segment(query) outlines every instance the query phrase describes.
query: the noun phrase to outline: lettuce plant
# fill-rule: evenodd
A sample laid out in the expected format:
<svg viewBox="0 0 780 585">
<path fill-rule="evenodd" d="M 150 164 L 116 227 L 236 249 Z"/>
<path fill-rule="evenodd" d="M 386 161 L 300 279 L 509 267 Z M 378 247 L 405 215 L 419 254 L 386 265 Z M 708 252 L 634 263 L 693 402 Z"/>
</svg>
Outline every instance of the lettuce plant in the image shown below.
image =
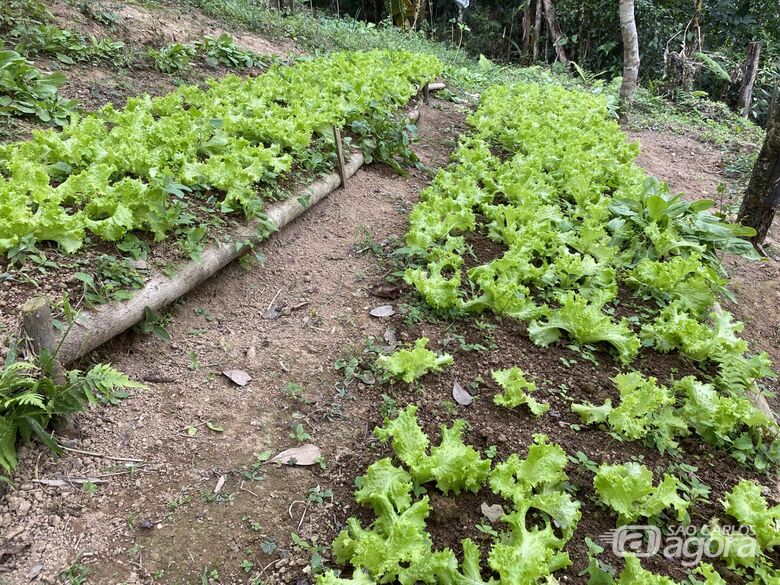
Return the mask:
<svg viewBox="0 0 780 585">
<path fill-rule="evenodd" d="M 565 331 L 576 343 L 585 344 L 604 342 L 611 344 L 618 352 L 618 356 L 623 363 L 630 363 L 636 356 L 640 346 L 639 340 L 631 330 L 627 320 L 616 323 L 603 313 L 600 306 L 589 302 L 576 293 L 570 292 L 562 295 L 560 299 L 560 308 L 552 310 L 545 321 L 535 321 L 530 324 L 528 330 L 531 339 L 538 345 L 545 347 L 557 341 L 560 337 L 561 331 Z"/>
<path fill-rule="evenodd" d="M 675 510 L 678 521 L 687 523 L 689 518 L 687 510 L 690 504 L 678 494 L 678 479 L 665 473 L 660 484 L 653 486 L 653 474 L 646 466 L 633 462 L 623 464 L 600 466 L 594 478 L 594 487 L 602 502 L 618 513 L 618 525 L 630 524 L 641 518 L 654 518 L 669 507 Z"/>
<path fill-rule="evenodd" d="M 435 480 L 437 488 L 446 494 L 452 491 L 458 494 L 464 489 L 476 493 L 485 481 L 490 469 L 490 460 L 481 458 L 478 452 L 471 446 L 464 443 L 462 438 L 466 423 L 462 420 L 456 420 L 451 427 L 441 426 L 441 441 L 428 452 L 429 440 L 416 419 L 417 407 L 410 405 L 394 419 L 385 421 L 385 426 L 375 429 L 376 436 L 383 442 L 391 440 L 395 452 L 399 459 L 408 467 L 415 482 L 420 484 Z"/>
<path fill-rule="evenodd" d="M 445 367 L 453 364 L 454 360 L 451 355 L 447 354 L 438 355 L 432 351 L 427 349 L 428 338 L 424 337 L 415 341 L 413 349 L 401 349 L 388 356 L 379 356 L 376 361 L 376 365 L 383 369 L 392 377 L 410 383 L 430 372 L 439 372 Z"/>
<path fill-rule="evenodd" d="M 607 423 L 612 430 L 627 440 L 650 438 L 662 452 L 677 446 L 675 436 L 688 434 L 688 425 L 674 410 L 675 396 L 666 386 L 658 385 L 655 378 L 646 378 L 638 372 L 616 375 L 613 380 L 619 392 L 620 398 L 618 405 L 614 407 L 610 399 L 600 406 L 596 406 L 589 403 L 571 405 L 572 412 L 578 413 L 585 424 Z"/>
<path fill-rule="evenodd" d="M 451 428 L 443 427 L 440 445 L 429 448 L 430 441 L 416 420 L 416 407 L 410 406 L 375 431 L 381 441 L 391 441 L 395 455 L 404 467 L 396 466 L 390 458 L 381 459 L 369 466 L 355 494 L 356 501 L 373 509 L 377 519 L 366 529 L 357 518 L 349 518 L 346 527 L 333 542 L 334 555 L 338 563 L 354 567 L 353 579 L 339 579 L 332 571 L 318 577 L 318 585 L 377 583 L 479 585 L 506 583 L 533 585 L 551 581 L 554 572 L 568 565 L 570 561 L 563 548 L 573 534 L 580 516 L 579 505 L 563 488 L 567 458 L 562 448 L 549 442 L 546 436 L 537 435 L 524 460 L 513 454 L 491 472 L 491 461 L 480 457 L 476 450 L 462 441 L 463 421 L 456 421 Z M 476 492 L 487 484 L 495 494 L 508 500 L 515 509 L 501 517 L 508 529 L 500 533 L 489 552 L 487 566 L 501 578 L 483 577 L 479 548 L 471 539 L 462 540 L 463 560 L 459 567 L 452 549 L 434 550 L 425 523 L 430 511 L 429 496 L 417 496 L 416 487 L 434 481 L 440 491 L 458 493 L 463 489 Z"/>
<path fill-rule="evenodd" d="M 539 402 L 534 398 L 530 394 L 536 390 L 536 383 L 526 380 L 524 372 L 517 367 L 507 369 L 492 371 L 491 375 L 498 385 L 503 389 L 503 393 L 497 394 L 494 397 L 495 404 L 509 408 L 514 408 L 523 404 L 527 404 L 533 415 L 539 417 L 548 411 L 550 407 L 549 404 Z"/>
</svg>

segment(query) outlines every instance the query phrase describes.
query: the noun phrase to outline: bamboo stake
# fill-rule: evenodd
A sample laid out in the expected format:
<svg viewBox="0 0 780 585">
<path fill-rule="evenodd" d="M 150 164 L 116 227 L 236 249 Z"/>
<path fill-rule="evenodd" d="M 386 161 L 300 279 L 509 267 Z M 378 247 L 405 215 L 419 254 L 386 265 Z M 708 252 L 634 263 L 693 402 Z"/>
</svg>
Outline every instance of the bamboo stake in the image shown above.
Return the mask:
<svg viewBox="0 0 780 585">
<path fill-rule="evenodd" d="M 333 131 L 337 154 L 337 161 L 338 171 L 341 182 L 341 188 L 345 188 L 347 179 L 348 177 L 345 165 L 345 159 L 343 149 L 343 145 L 341 133 L 338 127 L 334 125 L 333 127 Z"/>
</svg>

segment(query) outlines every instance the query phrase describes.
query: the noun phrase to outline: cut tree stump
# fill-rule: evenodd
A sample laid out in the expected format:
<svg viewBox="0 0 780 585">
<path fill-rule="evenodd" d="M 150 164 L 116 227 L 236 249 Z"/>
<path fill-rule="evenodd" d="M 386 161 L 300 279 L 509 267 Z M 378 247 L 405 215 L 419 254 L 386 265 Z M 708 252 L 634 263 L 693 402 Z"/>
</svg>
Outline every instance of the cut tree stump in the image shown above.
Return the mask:
<svg viewBox="0 0 780 585">
<path fill-rule="evenodd" d="M 63 384 L 65 380 L 64 369 L 56 359 L 56 352 L 57 348 L 49 298 L 45 296 L 37 296 L 26 301 L 22 308 L 22 324 L 23 330 L 31 345 L 34 354 L 37 358 L 46 353 L 52 358 L 52 370 L 51 374 L 54 381 L 59 384 Z"/>
</svg>

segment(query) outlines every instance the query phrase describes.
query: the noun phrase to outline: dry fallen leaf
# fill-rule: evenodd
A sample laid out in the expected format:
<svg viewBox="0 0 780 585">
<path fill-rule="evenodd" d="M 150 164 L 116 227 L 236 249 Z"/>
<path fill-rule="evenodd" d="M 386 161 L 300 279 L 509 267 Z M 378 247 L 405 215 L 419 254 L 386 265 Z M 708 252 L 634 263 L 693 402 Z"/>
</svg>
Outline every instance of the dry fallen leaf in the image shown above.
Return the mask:
<svg viewBox="0 0 780 585">
<path fill-rule="evenodd" d="M 288 449 L 281 452 L 265 463 L 282 463 L 290 465 L 305 466 L 312 465 L 318 462 L 322 455 L 320 447 L 310 444 L 306 444 L 301 446 Z"/>
<path fill-rule="evenodd" d="M 379 298 L 392 299 L 398 298 L 402 292 L 402 285 L 375 285 L 369 289 L 370 294 Z"/>
<path fill-rule="evenodd" d="M 459 405 L 466 406 L 470 405 L 473 401 L 473 398 L 468 391 L 467 392 L 456 379 L 453 383 L 452 395 L 454 399 Z"/>
<path fill-rule="evenodd" d="M 394 330 L 390 328 L 387 328 L 384 334 L 384 339 L 387 343 L 390 351 L 394 351 L 397 348 L 398 344 L 397 338 Z"/>
<path fill-rule="evenodd" d="M 26 575 L 27 579 L 33 580 L 39 576 L 42 571 L 44 567 L 43 562 L 38 562 L 31 567 L 28 571 Z"/>
<path fill-rule="evenodd" d="M 224 370 L 222 373 L 229 379 L 236 384 L 243 387 L 247 385 L 252 379 L 244 370 L 236 369 L 231 370 Z"/>
<path fill-rule="evenodd" d="M 503 507 L 499 504 L 495 504 L 491 506 L 484 502 L 481 505 L 481 513 L 492 523 L 497 523 L 504 514 Z"/>
<path fill-rule="evenodd" d="M 280 314 L 280 312 L 277 306 L 273 305 L 264 312 L 261 316 L 263 319 L 267 319 L 272 320 L 278 318 Z"/>
<path fill-rule="evenodd" d="M 388 317 L 394 315 L 395 311 L 391 305 L 381 305 L 376 307 L 370 311 L 370 315 L 377 318 Z"/>
</svg>

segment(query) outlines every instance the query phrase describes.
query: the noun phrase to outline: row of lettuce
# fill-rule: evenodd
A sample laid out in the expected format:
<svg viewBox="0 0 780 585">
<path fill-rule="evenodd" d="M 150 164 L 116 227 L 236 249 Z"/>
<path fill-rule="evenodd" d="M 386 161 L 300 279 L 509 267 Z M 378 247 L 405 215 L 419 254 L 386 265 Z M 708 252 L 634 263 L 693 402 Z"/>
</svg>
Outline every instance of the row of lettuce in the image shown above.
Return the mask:
<svg viewBox="0 0 780 585">
<path fill-rule="evenodd" d="M 241 211 L 250 217 L 260 215 L 263 206 L 262 187 L 271 185 L 303 157 L 316 137 L 328 136 L 332 125 L 343 126 L 362 119 L 374 111 L 394 111 L 408 102 L 420 86 L 439 75 L 442 65 L 433 57 L 389 51 L 338 53 L 321 58 L 301 59 L 293 67 L 275 66 L 262 76 L 246 78 L 231 76 L 210 82 L 208 89 L 185 85 L 167 96 L 131 98 L 121 111 L 109 105 L 96 113 L 74 119 L 60 131 L 36 131 L 31 140 L 0 147 L 0 253 L 6 252 L 25 237 L 57 243 L 66 253 L 78 250 L 89 235 L 115 242 L 131 231 L 150 232 L 158 241 L 187 216 L 189 207 L 226 213 Z"/>
<path fill-rule="evenodd" d="M 665 386 L 636 372 L 615 378 L 620 404 L 584 404 L 574 407 L 586 423 L 613 423 L 631 411 L 631 427 L 611 424 L 629 440 L 649 439 L 662 451 L 676 447 L 676 439 L 693 433 L 742 459 L 750 452 L 763 467 L 780 460 L 780 445 L 775 424 L 748 399 L 764 378 L 775 377 L 766 354 L 751 354 L 746 342 L 738 336 L 744 326 L 717 305 L 728 281 L 717 255 L 719 251 L 754 256 L 753 248 L 745 238 L 752 230 L 727 222 L 709 211 L 711 200 L 684 201 L 635 165 L 638 146 L 629 142 L 609 115 L 601 98 L 556 87 L 529 85 L 497 86 L 484 94 L 479 108 L 470 120 L 473 130 L 457 150 L 454 163 L 439 173 L 411 214 L 407 245 L 420 258 L 420 266 L 407 269 L 405 276 L 433 309 L 450 314 L 479 314 L 487 311 L 524 322 L 532 342 L 545 347 L 565 338 L 578 345 L 611 347 L 624 367 L 633 364 L 643 346 L 661 352 L 677 352 L 695 364 L 708 380 L 688 377 Z M 482 232 L 504 249 L 497 257 L 463 272 L 464 257 L 472 250 L 467 235 Z"/>
<path fill-rule="evenodd" d="M 411 214 L 406 246 L 418 261 L 404 275 L 433 310 L 450 317 L 489 313 L 525 322 L 530 339 L 542 348 L 565 339 L 586 349 L 610 346 L 625 371 L 612 378 L 617 394 L 601 404 L 571 403 L 571 409 L 585 424 L 598 425 L 626 442 L 640 440 L 664 453 L 678 449 L 680 438 L 695 436 L 759 470 L 772 471 L 780 461 L 777 424 L 749 398 L 773 372 L 766 354 L 753 355 L 739 335 L 743 326 L 718 307 L 728 281 L 717 254 L 722 251 L 753 257 L 753 249 L 744 238 L 752 232 L 710 213 L 711 201 L 685 202 L 636 166 L 637 146 L 629 144 L 600 98 L 548 85 L 497 86 L 486 92 L 470 122 L 474 131 L 462 140 L 450 166 L 440 171 Z M 515 453 L 497 464 L 463 442 L 464 420 L 442 429 L 440 444 L 434 447 L 416 420 L 416 408 L 412 405 L 374 432 L 381 441 L 391 443 L 396 457 L 377 460 L 358 483 L 357 502 L 372 508 L 376 517 L 369 528 L 353 517 L 332 545 L 336 561 L 353 569 L 351 579 L 330 572 L 318 578 L 321 585 L 389 583 L 486 584 L 558 583 L 554 574 L 571 564 L 566 548 L 581 517 L 581 504 L 572 495 L 565 470 L 569 454 L 539 434 L 523 459 Z M 741 525 L 740 531 L 716 518 L 697 536 L 699 544 L 735 577 L 755 585 L 777 583 L 780 575 L 772 560 L 780 543 L 780 506 L 770 507 L 758 482 L 742 480 L 723 496 L 721 516 Z M 688 522 L 692 500 L 675 477 L 666 473 L 655 485 L 652 471 L 635 461 L 594 468 L 593 488 L 601 504 L 616 514 L 618 526 L 640 523 Z M 424 489 L 433 485 L 445 494 L 488 489 L 511 506 L 501 518 L 505 530 L 494 533 L 484 567 L 478 545 L 469 539 L 462 541 L 462 563 L 451 549 L 435 550 L 425 522 L 432 510 Z M 378 360 L 377 366 L 394 379 L 410 382 L 453 365 L 453 356 L 435 354 L 425 338 Z M 536 385 L 519 367 L 491 372 L 502 392 L 494 397 L 495 404 L 512 408 L 524 406 L 536 417 L 544 416 L 551 406 L 535 397 Z M 630 368 L 644 347 L 660 352 L 675 352 L 692 362 L 698 373 L 663 383 Z M 630 553 L 620 575 L 606 573 L 591 541 L 591 561 L 585 573 L 590 583 L 673 585 L 674 580 L 651 573 Z M 474 254 L 471 237 L 485 234 L 504 250 L 496 257 L 464 271 L 465 257 Z M 719 585 L 727 582 L 710 563 L 702 562 L 689 573 L 687 583 Z"/>
<path fill-rule="evenodd" d="M 357 502 L 372 509 L 376 518 L 367 528 L 354 516 L 332 544 L 336 561 L 353 569 L 352 578 L 342 578 L 332 571 L 318 577 L 318 585 L 372 585 L 376 583 L 478 585 L 558 583 L 554 574 L 572 564 L 565 547 L 572 538 L 581 518 L 581 502 L 573 497 L 565 469 L 569 459 L 563 448 L 550 442 L 546 435 L 536 435 L 524 459 L 515 454 L 496 464 L 462 439 L 467 422 L 458 419 L 450 428 L 442 425 L 440 443 L 434 446 L 417 421 L 417 408 L 411 405 L 374 432 L 381 441 L 391 443 L 395 458 L 382 458 L 369 466 L 354 495 Z M 775 583 L 779 575 L 768 556 L 780 542 L 780 507 L 769 508 L 758 483 L 744 479 L 723 497 L 723 512 L 740 523 L 740 531 L 715 519 L 695 538 L 689 554 L 701 548 L 702 556 L 722 559 L 733 573 L 749 577 L 751 583 Z M 685 498 L 676 477 L 666 474 L 655 485 L 653 474 L 645 465 L 631 462 L 617 465 L 601 464 L 595 471 L 593 485 L 600 502 L 616 517 L 618 526 L 653 523 L 664 513 L 687 525 L 690 501 Z M 430 499 L 421 486 L 447 495 L 486 488 L 505 503 L 501 521 L 507 529 L 493 534 L 487 557 L 487 568 L 483 566 L 479 546 L 471 539 L 463 539 L 461 564 L 452 549 L 435 550 L 425 523 L 432 511 Z M 624 569 L 615 577 L 598 559 L 598 548 L 591 543 L 590 562 L 584 573 L 590 583 L 629 585 L 675 585 L 675 580 L 647 571 L 633 553 L 626 556 Z M 687 583 L 695 585 L 723 585 L 727 583 L 709 562 L 701 562 L 691 570 Z M 485 578 L 486 572 L 499 576 Z"/>
</svg>

